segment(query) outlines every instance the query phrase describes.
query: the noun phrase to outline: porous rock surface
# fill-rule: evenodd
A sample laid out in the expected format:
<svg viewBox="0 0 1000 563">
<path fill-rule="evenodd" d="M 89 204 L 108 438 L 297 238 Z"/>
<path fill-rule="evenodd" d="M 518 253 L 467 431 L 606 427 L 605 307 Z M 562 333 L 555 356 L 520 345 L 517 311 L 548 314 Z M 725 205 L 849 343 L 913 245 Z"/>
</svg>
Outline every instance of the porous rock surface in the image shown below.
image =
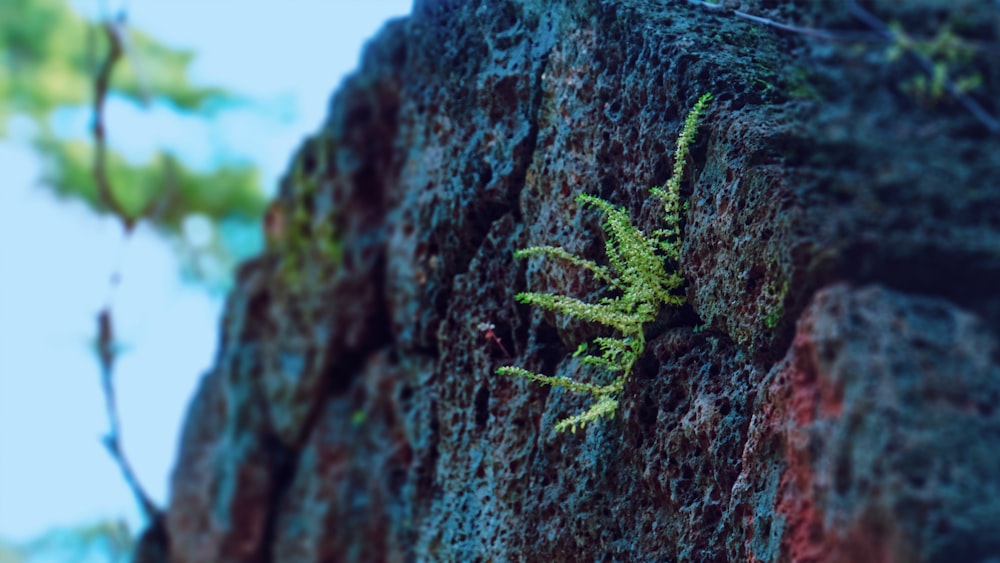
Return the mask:
<svg viewBox="0 0 1000 563">
<path fill-rule="evenodd" d="M 179 562 L 500 561 L 988 561 L 1000 553 L 1000 138 L 953 99 L 922 100 L 905 87 L 923 71 L 911 61 L 889 59 L 884 41 L 826 41 L 739 18 L 731 9 L 801 26 L 858 34 L 869 30 L 841 2 L 743 1 L 716 6 L 669 0 L 416 0 L 411 16 L 389 23 L 368 46 L 358 71 L 333 95 L 328 121 L 298 156 L 277 203 L 304 210 L 313 224 L 332 223 L 342 250 L 335 267 L 305 260 L 290 283 L 280 248 L 244 265 L 227 307 L 220 356 L 191 404 L 182 436 L 165 523 L 170 560 Z M 551 291 L 592 299 L 603 289 L 589 276 L 550 259 L 514 260 L 514 249 L 547 243 L 602 260 L 600 216 L 573 203 L 579 193 L 595 194 L 625 207 L 644 230 L 659 227 L 659 209 L 647 190 L 669 178 L 674 141 L 687 111 L 704 91 L 715 95 L 689 162 L 682 262 L 688 306 L 661 314 L 614 417 L 572 434 L 556 434 L 553 423 L 584 408 L 588 399 L 493 373 L 508 363 L 551 374 L 586 377 L 572 351 L 595 327 L 515 303 L 517 290 Z M 916 36 L 931 37 L 944 28 L 988 47 L 1000 41 L 1000 8 L 989 2 L 878 2 L 865 8 Z M 972 61 L 983 83 L 972 94 L 994 115 L 1000 87 L 1000 58 L 991 54 Z M 480 323 L 492 323 L 504 349 L 486 338 Z"/>
</svg>

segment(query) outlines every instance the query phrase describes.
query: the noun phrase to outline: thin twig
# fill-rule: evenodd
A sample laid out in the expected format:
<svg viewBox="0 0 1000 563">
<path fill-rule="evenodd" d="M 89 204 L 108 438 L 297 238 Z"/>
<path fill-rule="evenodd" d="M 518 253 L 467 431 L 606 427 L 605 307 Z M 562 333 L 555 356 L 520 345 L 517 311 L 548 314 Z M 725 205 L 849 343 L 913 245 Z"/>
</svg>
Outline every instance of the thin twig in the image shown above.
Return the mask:
<svg viewBox="0 0 1000 563">
<path fill-rule="evenodd" d="M 119 20 L 106 20 L 103 25 L 109 42 L 109 51 L 99 69 L 95 82 L 95 95 L 93 109 L 93 123 L 92 130 L 95 142 L 94 176 L 98 192 L 103 202 L 123 223 L 128 233 L 134 228 L 135 220 L 128 216 L 113 192 L 107 169 L 107 141 L 104 111 L 113 71 L 123 52 L 123 39 Z"/>
<path fill-rule="evenodd" d="M 117 352 L 117 346 L 114 340 L 110 308 L 106 307 L 98 315 L 98 339 L 97 346 L 101 367 L 102 386 L 110 425 L 109 433 L 103 438 L 103 444 L 118 464 L 128 485 L 137 499 L 146 518 L 151 522 L 160 516 L 160 511 L 142 487 L 122 448 L 120 430 L 121 426 L 113 380 L 113 370 Z"/>
<path fill-rule="evenodd" d="M 726 6 L 721 3 L 715 2 L 709 2 L 701 0 L 687 0 L 689 4 L 695 5 L 709 10 L 716 11 L 723 11 L 727 9 Z"/>
<path fill-rule="evenodd" d="M 873 42 L 886 43 L 892 41 L 891 37 L 881 33 L 851 30 L 832 30 L 800 26 L 785 23 L 739 10 L 729 8 L 723 3 L 708 2 L 704 0 L 687 0 L 688 4 L 694 5 L 715 12 L 726 12 L 743 19 L 778 29 L 819 39 L 832 41 Z M 977 52 L 1000 54 L 1000 47 L 997 43 L 974 40 L 964 40 L 962 45 Z M 918 39 L 922 41 L 931 41 L 928 38 Z M 1000 4 L 1000 0 L 996 1 Z"/>
<path fill-rule="evenodd" d="M 721 3 L 713 3 L 702 0 L 688 0 L 689 4 L 696 5 L 711 11 L 723 11 L 728 12 L 739 18 L 777 29 L 815 38 L 830 41 L 882 41 L 883 39 L 878 35 L 866 32 L 828 30 L 794 25 L 781 22 L 735 9 L 729 9 Z"/>
<path fill-rule="evenodd" d="M 858 34 L 853 32 L 833 31 L 811 27 L 805 27 L 783 23 L 737 10 L 733 10 L 733 14 L 737 17 L 781 30 L 817 38 L 826 41 L 847 41 L 870 40 L 872 34 Z"/>
<path fill-rule="evenodd" d="M 97 353 L 101 369 L 101 379 L 110 428 L 102 442 L 120 468 L 126 481 L 136 498 L 149 522 L 159 522 L 162 514 L 141 485 L 122 447 L 120 419 L 113 379 L 117 348 L 114 336 L 110 296 L 97 316 Z M 128 216 L 115 197 L 107 167 L 108 152 L 104 119 L 104 110 L 113 71 L 123 52 L 123 16 L 115 20 L 107 19 L 103 25 L 109 40 L 109 51 L 96 76 L 95 87 L 93 133 L 96 147 L 93 171 L 99 194 L 105 204 L 124 225 L 126 239 L 131 236 L 136 220 Z M 121 276 L 117 269 L 112 274 L 110 281 L 112 291 L 118 286 Z"/>
</svg>

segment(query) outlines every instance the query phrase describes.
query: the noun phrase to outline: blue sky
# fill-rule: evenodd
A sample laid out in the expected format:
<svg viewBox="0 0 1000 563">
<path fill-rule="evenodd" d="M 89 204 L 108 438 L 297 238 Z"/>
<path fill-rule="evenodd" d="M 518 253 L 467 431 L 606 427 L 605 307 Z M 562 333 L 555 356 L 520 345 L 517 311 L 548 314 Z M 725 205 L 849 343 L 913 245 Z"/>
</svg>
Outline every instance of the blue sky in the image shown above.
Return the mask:
<svg viewBox="0 0 1000 563">
<path fill-rule="evenodd" d="M 167 242 L 143 227 L 126 244 L 116 221 L 94 215 L 76 202 L 55 200 L 38 184 L 39 166 L 31 151 L 16 141 L 0 142 L 3 181 L 0 185 L 0 296 L 0 538 L 22 542 L 56 526 L 72 526 L 104 518 L 126 518 L 134 529 L 140 525 L 137 508 L 117 469 L 99 442 L 107 427 L 97 365 L 89 346 L 94 334 L 95 315 L 108 297 L 108 275 L 120 264 L 124 283 L 113 299 L 117 333 L 126 347 L 117 364 L 116 377 L 126 450 L 140 478 L 158 504 L 165 504 L 177 437 L 188 399 L 215 354 L 221 302 L 200 287 L 181 283 L 176 258 Z M 162 147 L 174 149 L 193 165 L 208 165 L 221 156 L 250 159 L 261 167 L 267 192 L 273 193 L 276 181 L 302 137 L 318 128 L 325 116 L 328 98 L 344 76 L 356 67 L 362 45 L 388 18 L 408 14 L 412 0 L 134 0 L 126 1 L 130 22 L 172 46 L 195 49 L 194 80 L 247 94 L 255 103 L 220 117 L 207 126 L 159 108 L 145 113 L 120 102 L 111 104 L 107 116 L 114 147 L 139 160 Z M 67 134 L 86 135 L 87 118 L 77 116 L 59 124 Z M 71 0 L 81 13 L 93 17 L 102 1 L 95 0 Z"/>
</svg>

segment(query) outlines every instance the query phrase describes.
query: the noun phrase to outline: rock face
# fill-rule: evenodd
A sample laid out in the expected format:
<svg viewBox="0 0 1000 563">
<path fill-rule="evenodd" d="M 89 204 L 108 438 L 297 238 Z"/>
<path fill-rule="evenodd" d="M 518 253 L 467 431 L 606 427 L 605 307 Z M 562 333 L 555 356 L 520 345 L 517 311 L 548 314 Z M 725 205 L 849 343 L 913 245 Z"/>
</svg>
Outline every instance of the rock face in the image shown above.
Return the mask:
<svg viewBox="0 0 1000 563">
<path fill-rule="evenodd" d="M 907 50 L 897 59 L 845 3 L 748 0 L 721 4 L 642 0 L 416 0 L 411 17 L 389 23 L 369 45 L 359 69 L 334 96 L 326 124 L 299 152 L 274 208 L 273 249 L 243 267 L 224 320 L 222 351 L 189 408 L 165 523 L 172 562 L 499 561 L 986 561 L 1000 554 L 1000 136 L 950 95 L 935 93 Z M 663 313 L 622 395 L 618 415 L 575 434 L 556 434 L 553 423 L 584 408 L 588 398 L 493 374 L 498 365 L 516 365 L 544 373 L 586 377 L 572 351 L 595 327 L 515 303 L 518 290 L 549 291 L 594 299 L 603 289 L 592 277 L 553 260 L 514 260 L 514 249 L 547 243 L 602 260 L 600 216 L 573 201 L 582 192 L 625 206 L 642 229 L 658 229 L 660 217 L 647 189 L 669 178 L 674 140 L 687 111 L 704 91 L 716 94 L 689 162 L 682 262 L 688 306 Z M 959 37 L 956 57 L 925 49 L 955 80 L 974 75 L 981 84 L 970 93 L 986 113 L 1000 114 L 1000 6 L 982 1 L 878 2 L 866 9 L 914 38 Z M 834 41 L 747 20 L 740 13 L 838 33 Z M 506 351 L 484 337 L 482 322 L 492 323 Z"/>
</svg>

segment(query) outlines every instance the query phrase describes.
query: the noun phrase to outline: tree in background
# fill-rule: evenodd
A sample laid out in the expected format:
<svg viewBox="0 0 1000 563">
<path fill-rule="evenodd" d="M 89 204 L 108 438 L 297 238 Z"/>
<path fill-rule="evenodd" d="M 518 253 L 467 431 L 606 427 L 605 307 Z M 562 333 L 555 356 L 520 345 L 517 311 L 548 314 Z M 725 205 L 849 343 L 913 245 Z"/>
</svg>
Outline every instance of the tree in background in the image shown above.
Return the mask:
<svg viewBox="0 0 1000 563">
<path fill-rule="evenodd" d="M 245 232 L 259 233 L 259 220 L 266 204 L 256 167 L 245 163 L 223 162 L 208 170 L 195 170 L 164 149 L 144 163 L 132 163 L 108 144 L 114 137 L 114 124 L 105 124 L 104 107 L 108 100 L 122 100 L 144 107 L 163 105 L 180 114 L 206 119 L 246 102 L 230 91 L 193 84 L 188 75 L 194 53 L 168 47 L 147 34 L 128 27 L 123 13 L 94 23 L 82 18 L 63 0 L 3 0 L 0 11 L 0 139 L 10 137 L 12 117 L 26 118 L 31 125 L 27 138 L 44 163 L 44 186 L 60 197 L 79 200 L 98 213 L 115 217 L 122 224 L 126 239 L 140 222 L 146 222 L 173 243 L 187 276 L 217 290 L 228 285 L 235 263 L 256 250 L 238 241 Z M 0 545 L 0 563 L 20 563 L 39 559 L 126 561 L 135 543 L 124 522 L 106 521 L 71 529 L 55 530 L 26 545 Z M 104 444 L 121 467 L 147 518 L 154 523 L 161 515 L 137 481 L 120 446 L 118 417 L 112 377 L 117 348 L 109 303 L 99 313 L 95 352 L 99 360 L 110 425 Z M 56 133 L 54 123 L 60 112 L 89 112 L 92 117 L 92 136 L 85 138 L 65 138 Z M 194 225 L 201 231 L 196 243 L 184 233 Z M 111 286 L 117 285 L 121 272 L 111 272 Z"/>
<path fill-rule="evenodd" d="M 195 170 L 164 149 L 148 162 L 133 164 L 115 150 L 99 146 L 114 136 L 114 124 L 104 124 L 102 115 L 94 119 L 99 131 L 90 139 L 59 138 L 52 129 L 57 112 L 90 110 L 102 114 L 105 100 L 120 99 L 145 107 L 161 104 L 177 112 L 206 119 L 245 102 L 236 95 L 223 89 L 194 85 L 188 75 L 194 53 L 170 48 L 139 30 L 130 29 L 119 15 L 96 24 L 83 19 L 63 0 L 5 0 L 0 5 L 0 139 L 9 133 L 10 116 L 27 116 L 35 127 L 31 140 L 46 164 L 45 186 L 58 195 L 82 201 L 99 213 L 114 214 L 130 227 L 145 219 L 176 244 L 189 274 L 215 287 L 228 283 L 226 276 L 212 276 L 212 270 L 231 272 L 234 263 L 248 254 L 229 235 L 256 229 L 266 203 L 256 167 L 245 163 L 225 162 L 210 170 Z M 210 230 L 210 244 L 194 249 L 182 235 L 185 224 L 194 222 Z M 95 180 L 95 168 L 103 166 L 110 193 L 102 194 L 100 182 Z M 100 80 L 105 70 L 109 79 L 102 91 Z M 199 267 L 215 261 L 219 268 Z M 108 53 L 120 51 L 113 63 Z"/>
</svg>

